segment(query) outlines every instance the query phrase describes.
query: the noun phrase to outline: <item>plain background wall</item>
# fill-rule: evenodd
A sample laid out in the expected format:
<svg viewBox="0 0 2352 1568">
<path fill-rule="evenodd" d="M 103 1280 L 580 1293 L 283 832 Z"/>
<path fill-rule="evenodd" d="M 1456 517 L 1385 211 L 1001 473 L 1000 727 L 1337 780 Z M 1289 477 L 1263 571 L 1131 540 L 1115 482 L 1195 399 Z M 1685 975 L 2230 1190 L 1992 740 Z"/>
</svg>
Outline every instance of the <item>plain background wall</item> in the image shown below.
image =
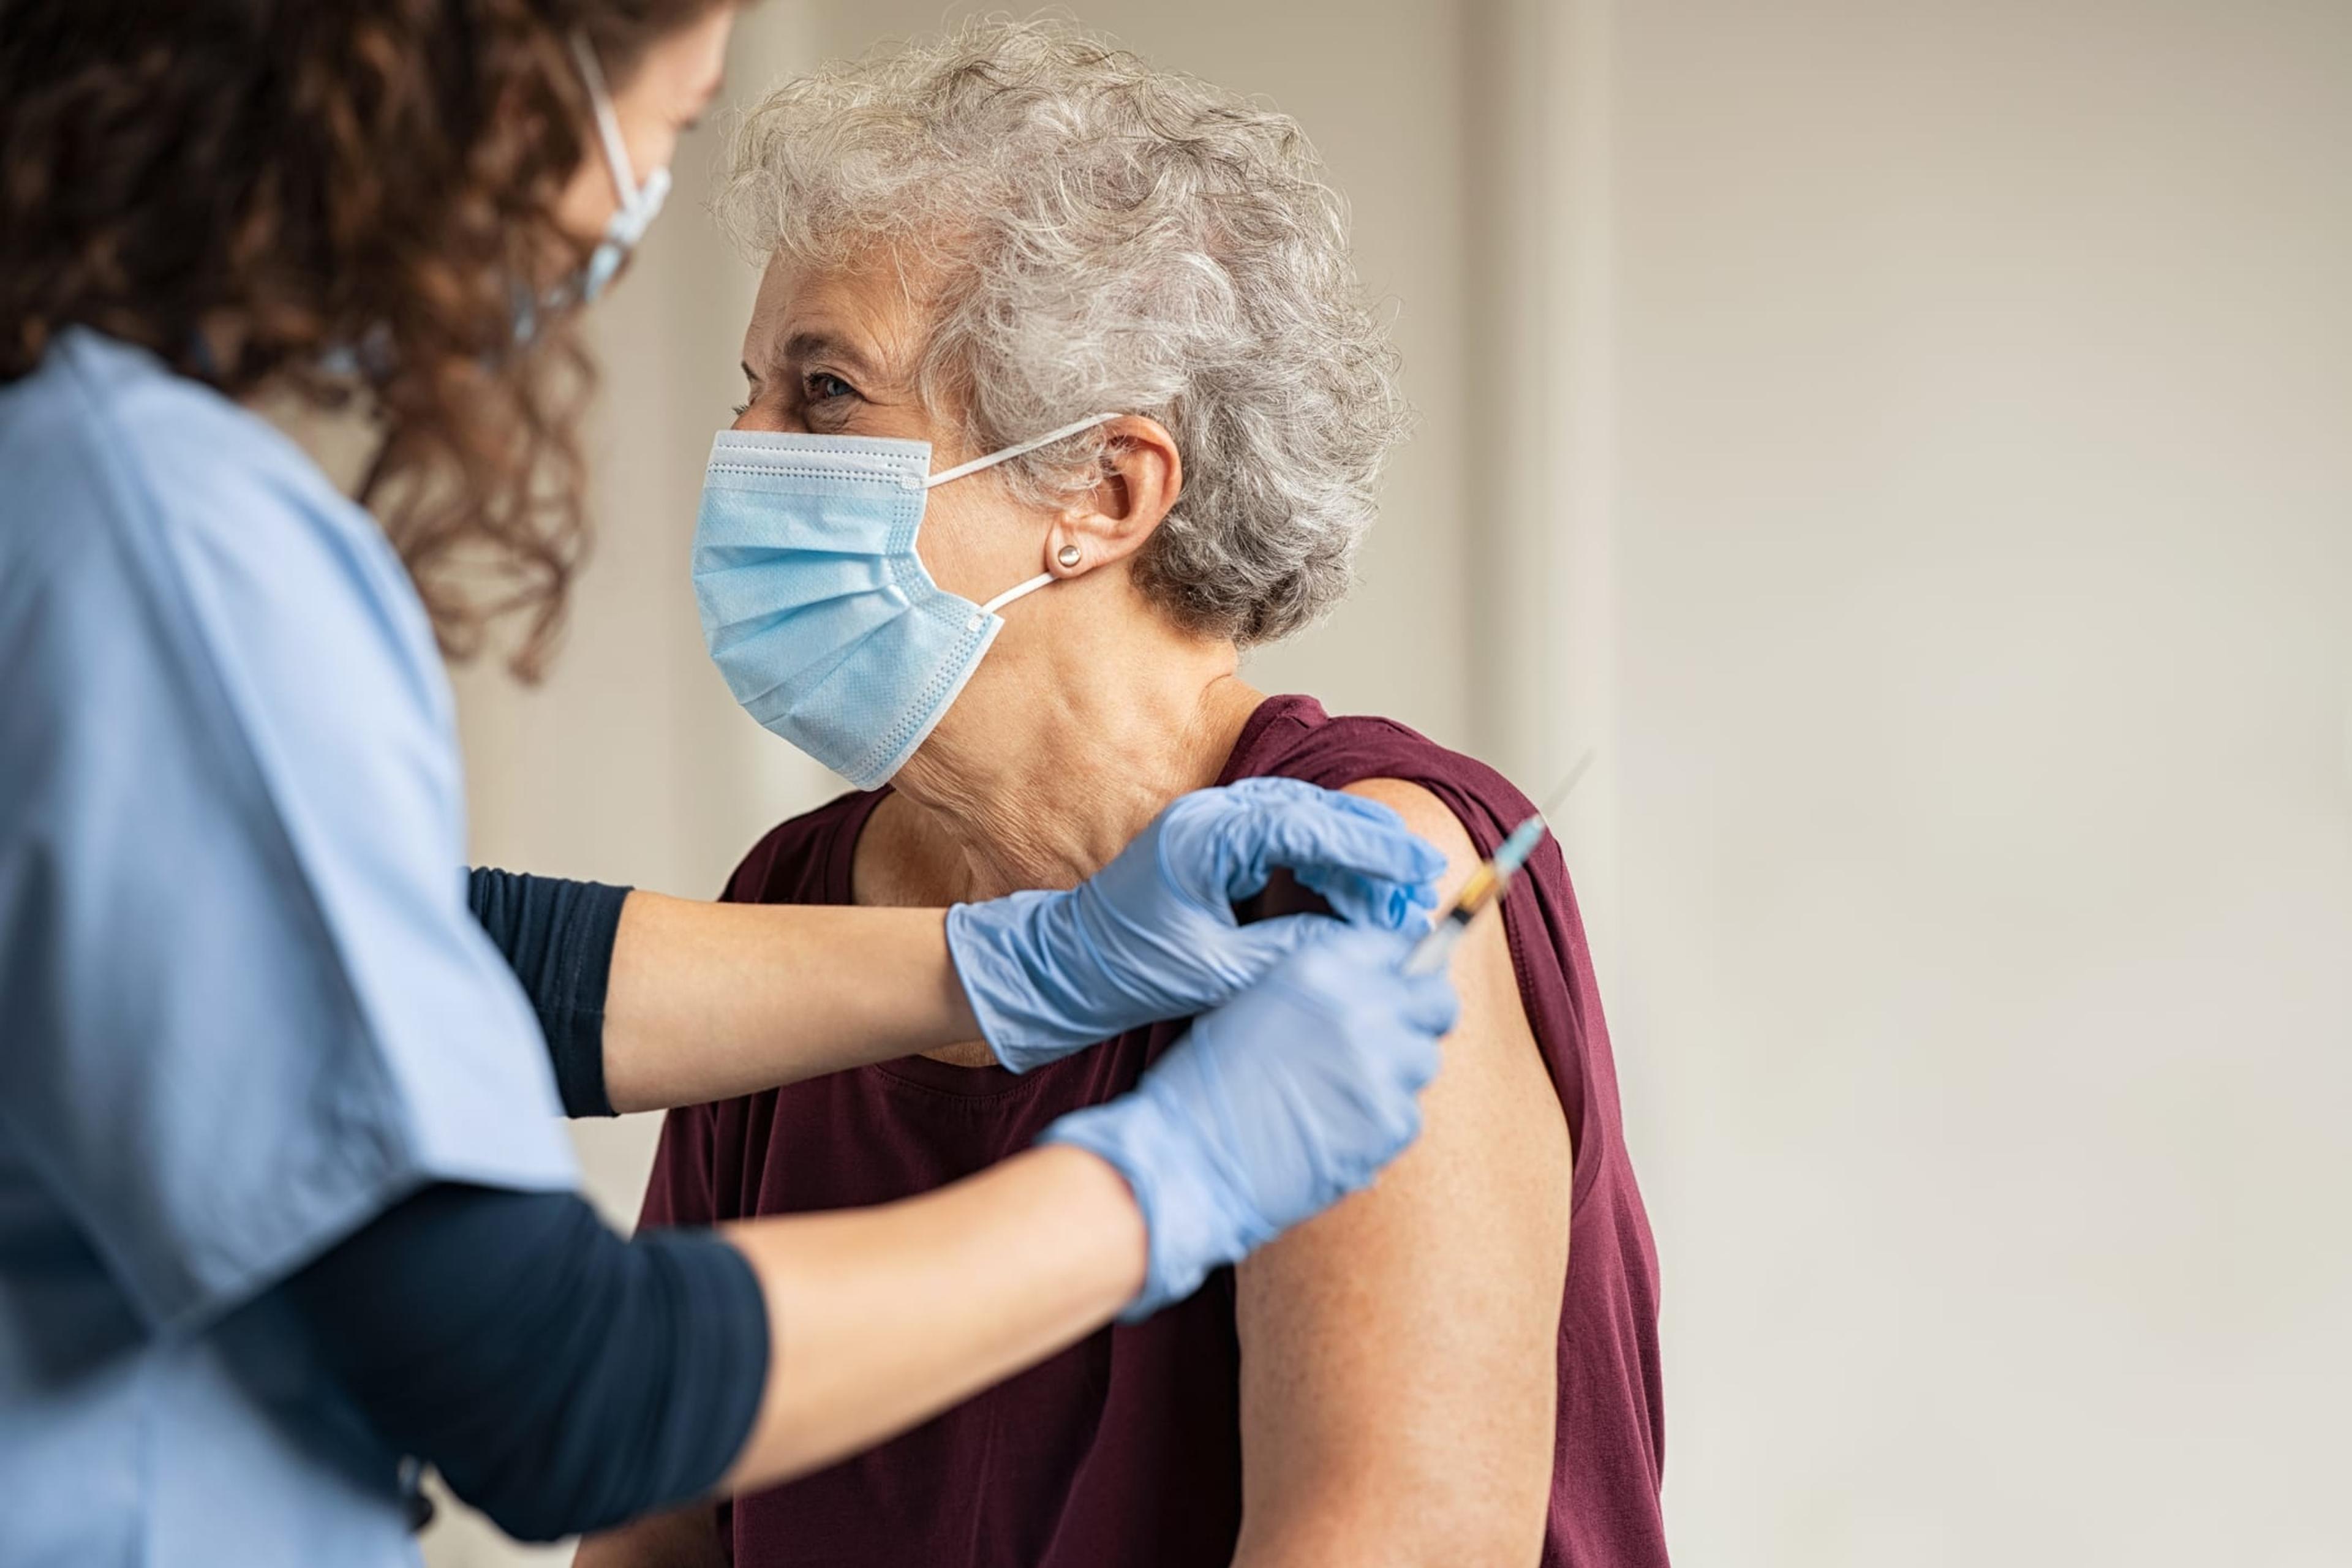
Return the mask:
<svg viewBox="0 0 2352 1568">
<path fill-rule="evenodd" d="M 1985 1562 L 2311 1564 L 2352 1563 L 2336 1417 L 2352 1393 L 2352 5 L 1603 0 L 1203 0 L 1159 9 L 1119 0 L 1079 13 L 1160 60 L 1270 98 L 1302 118 L 1355 204 L 1363 275 L 1393 306 L 1423 430 L 1394 469 L 1360 594 L 1328 626 L 1256 661 L 1258 682 L 1399 716 L 1541 784 L 1588 742 L 1603 763 L 1562 824 L 1607 980 L 1633 1144 L 1664 1258 L 1669 1519 L 1681 1562 L 1836 1568 Z M 730 402 L 751 279 L 694 210 L 709 133 L 634 276 L 603 310 L 602 548 L 554 680 L 528 695 L 479 670 L 459 679 L 480 858 L 707 894 L 761 829 L 835 786 L 734 710 L 701 651 L 683 567 L 702 456 Z M 730 74 L 739 99 L 789 68 L 938 22 L 935 4 L 773 0 L 749 18 Z M 653 1128 L 635 1119 L 583 1131 L 592 1184 L 631 1214 Z M 519 1560 L 462 1520 L 427 1539 L 438 1568 Z"/>
<path fill-rule="evenodd" d="M 1614 58 L 1622 1029 L 1642 1077 L 1644 1170 L 1668 1264 L 1669 1500 L 1686 1561 L 1791 1564 L 2352 1563 L 2342 1485 L 2352 1302 L 2352 6 L 2337 4 L 1677 4 L 1621 6 Z"/>
</svg>

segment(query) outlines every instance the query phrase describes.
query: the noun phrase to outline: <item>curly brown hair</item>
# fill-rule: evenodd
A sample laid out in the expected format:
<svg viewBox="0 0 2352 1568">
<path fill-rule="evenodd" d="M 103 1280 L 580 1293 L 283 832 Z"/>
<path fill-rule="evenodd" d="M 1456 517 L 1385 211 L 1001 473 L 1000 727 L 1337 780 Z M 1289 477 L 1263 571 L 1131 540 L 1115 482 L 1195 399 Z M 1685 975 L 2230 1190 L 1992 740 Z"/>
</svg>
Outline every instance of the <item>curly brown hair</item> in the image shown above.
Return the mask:
<svg viewBox="0 0 2352 1568">
<path fill-rule="evenodd" d="M 362 399 L 382 438 L 360 492 L 404 561 L 446 651 L 461 658 L 479 649 L 488 622 L 512 609 L 528 616 L 514 668 L 529 679 L 544 662 L 587 543 L 582 459 L 572 434 L 593 381 L 570 310 L 541 310 L 528 342 L 517 342 L 516 300 L 559 258 L 585 254 L 553 221 L 557 199 L 592 148 L 590 107 L 564 40 L 574 29 L 588 37 L 617 90 L 652 42 L 699 19 L 727 0 L 0 0 L 0 384 L 31 373 L 58 331 L 79 323 L 150 350 L 173 369 L 240 401 L 283 395 L 328 410 Z"/>
</svg>

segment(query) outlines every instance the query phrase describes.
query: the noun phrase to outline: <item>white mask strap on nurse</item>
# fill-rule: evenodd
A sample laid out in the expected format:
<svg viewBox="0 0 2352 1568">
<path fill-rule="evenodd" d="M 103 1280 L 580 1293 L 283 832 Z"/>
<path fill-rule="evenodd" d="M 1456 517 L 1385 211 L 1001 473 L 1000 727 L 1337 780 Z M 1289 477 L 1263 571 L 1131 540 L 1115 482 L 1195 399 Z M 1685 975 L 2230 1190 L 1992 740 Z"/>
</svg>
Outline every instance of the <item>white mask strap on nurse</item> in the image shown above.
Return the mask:
<svg viewBox="0 0 2352 1568">
<path fill-rule="evenodd" d="M 603 154 L 613 182 L 618 205 L 577 282 L 577 298 L 583 304 L 593 300 L 625 263 L 663 206 L 671 187 L 671 174 L 667 167 L 654 169 L 641 184 L 636 180 L 616 113 L 593 47 L 581 32 L 573 31 L 567 40 L 581 77 L 590 97 Z"/>
<path fill-rule="evenodd" d="M 1113 411 L 1089 416 L 1028 440 L 929 476 L 924 482 L 926 491 L 1017 458 L 1122 416 Z M 1019 584 L 982 605 L 970 624 L 975 627 L 1008 605 L 1056 581 L 1049 571 Z"/>
</svg>

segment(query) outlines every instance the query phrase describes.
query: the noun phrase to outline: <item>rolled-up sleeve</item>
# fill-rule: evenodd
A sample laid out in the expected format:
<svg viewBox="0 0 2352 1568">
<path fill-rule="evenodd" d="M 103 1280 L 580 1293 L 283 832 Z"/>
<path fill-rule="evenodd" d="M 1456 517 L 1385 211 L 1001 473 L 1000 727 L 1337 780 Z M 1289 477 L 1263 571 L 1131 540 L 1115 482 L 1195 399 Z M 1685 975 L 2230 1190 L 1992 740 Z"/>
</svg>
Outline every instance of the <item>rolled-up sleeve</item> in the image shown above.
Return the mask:
<svg viewBox="0 0 2352 1568">
<path fill-rule="evenodd" d="M 273 430 L 208 393 L 88 342 L 67 357 L 74 382 L 52 429 L 19 417 L 0 447 L 13 486 L 0 568 L 0 1137 L 79 1223 L 150 1323 L 170 1327 L 217 1314 L 283 1276 L 405 1194 L 433 1179 L 526 1188 L 570 1187 L 575 1178 L 538 1027 L 512 974 L 467 911 L 461 790 L 451 704 L 421 609 L 380 533 Z"/>
<path fill-rule="evenodd" d="M 614 1116 L 604 1073 L 604 1026 L 611 965 L 629 888 L 477 868 L 468 872 L 469 905 L 477 921 L 517 976 L 536 1015 L 550 1057 L 564 1112 L 573 1118 Z"/>
</svg>

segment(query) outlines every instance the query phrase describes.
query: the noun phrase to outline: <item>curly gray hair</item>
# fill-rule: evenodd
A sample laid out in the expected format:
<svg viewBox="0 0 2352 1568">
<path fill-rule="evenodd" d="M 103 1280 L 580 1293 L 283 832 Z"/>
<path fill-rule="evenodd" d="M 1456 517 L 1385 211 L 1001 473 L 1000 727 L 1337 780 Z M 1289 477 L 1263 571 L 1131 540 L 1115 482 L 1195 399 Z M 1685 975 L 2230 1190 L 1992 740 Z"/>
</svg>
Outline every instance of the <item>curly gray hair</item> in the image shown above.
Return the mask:
<svg viewBox="0 0 2352 1568">
<path fill-rule="evenodd" d="M 990 451 L 1102 409 L 1150 416 L 1171 430 L 1185 464 L 1183 494 L 1139 558 L 1139 582 L 1184 626 L 1245 645 L 1278 638 L 1310 624 L 1346 594 L 1384 458 L 1407 423 L 1386 331 L 1362 303 L 1348 250 L 1346 209 L 1296 121 L 1199 80 L 1152 68 L 1063 22 L 988 20 L 787 81 L 748 114 L 734 140 L 715 207 L 750 257 L 833 266 L 877 242 L 944 279 L 918 380 L 927 403 L 963 405 L 971 449 Z M 1007 465 L 1008 477 L 1027 499 L 1050 501 L 1092 487 L 1106 443 L 1098 430 Z"/>
</svg>

